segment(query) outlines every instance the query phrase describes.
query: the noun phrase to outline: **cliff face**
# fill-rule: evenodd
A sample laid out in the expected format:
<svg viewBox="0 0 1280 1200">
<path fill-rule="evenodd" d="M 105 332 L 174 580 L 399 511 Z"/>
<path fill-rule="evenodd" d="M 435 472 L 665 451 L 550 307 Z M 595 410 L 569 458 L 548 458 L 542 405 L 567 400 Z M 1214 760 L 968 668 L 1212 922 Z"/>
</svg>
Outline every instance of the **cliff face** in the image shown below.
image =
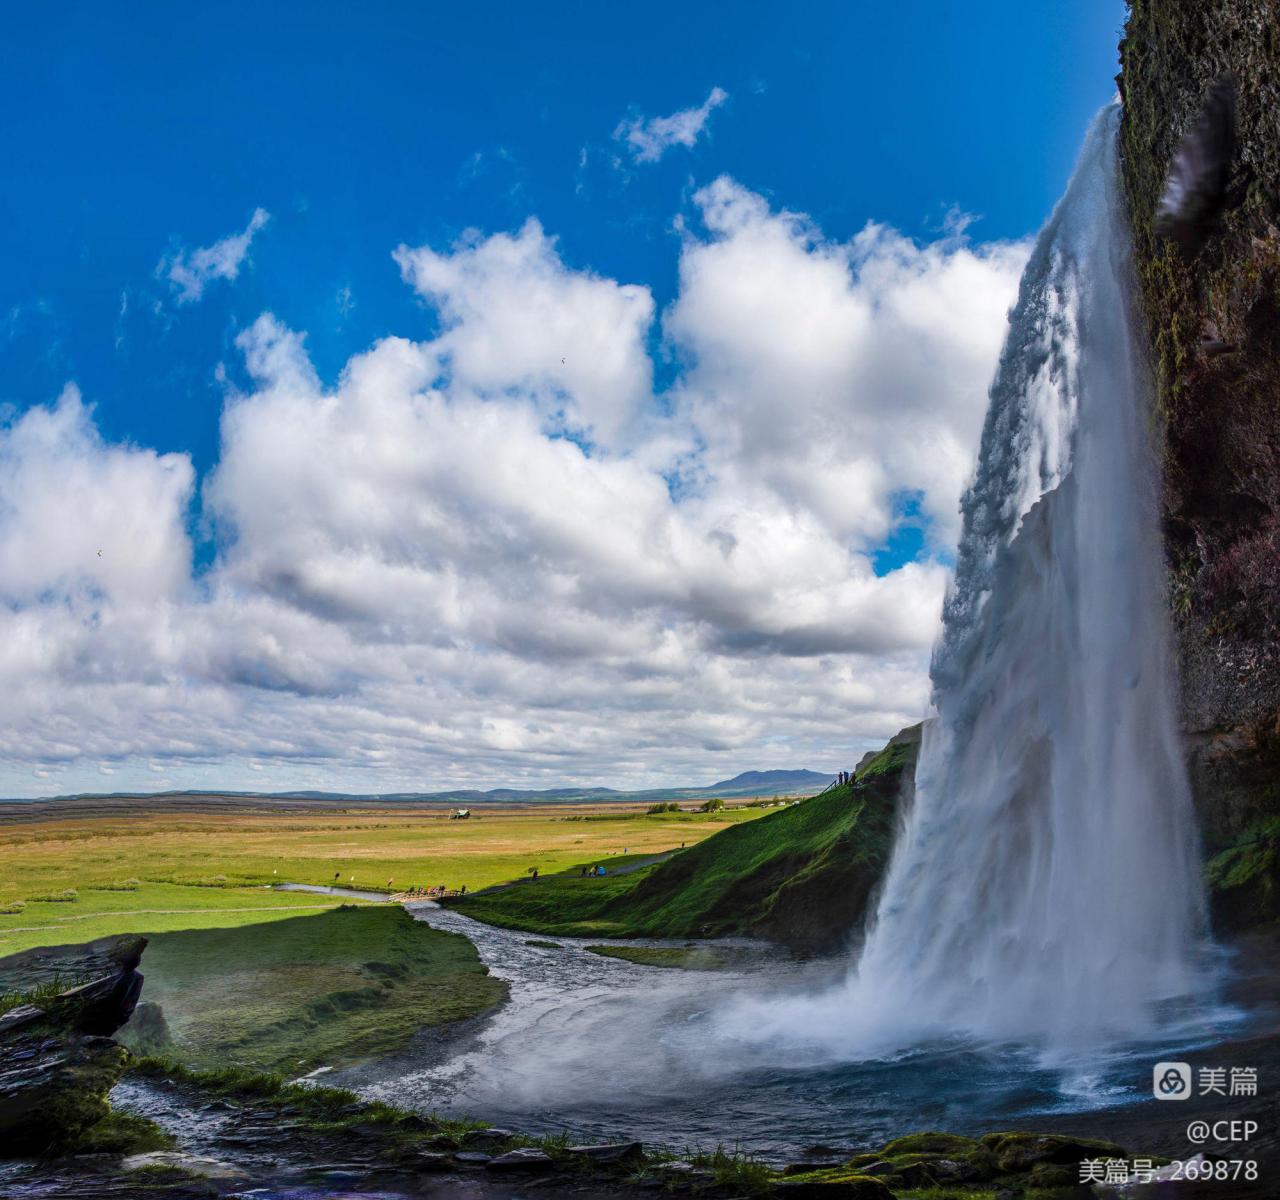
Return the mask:
<svg viewBox="0 0 1280 1200">
<path fill-rule="evenodd" d="M 1163 514 L 1191 770 L 1205 838 L 1214 911 L 1220 927 L 1239 927 L 1280 916 L 1280 448 L 1280 7 L 1275 0 L 1133 0 L 1121 54 L 1123 176 L 1129 196 L 1142 305 L 1148 321 L 1165 471 Z M 1236 136 L 1222 212 L 1201 247 L 1190 253 L 1156 234 L 1154 217 L 1172 157 L 1183 133 L 1194 123 L 1213 81 L 1228 72 L 1236 77 Z"/>
</svg>

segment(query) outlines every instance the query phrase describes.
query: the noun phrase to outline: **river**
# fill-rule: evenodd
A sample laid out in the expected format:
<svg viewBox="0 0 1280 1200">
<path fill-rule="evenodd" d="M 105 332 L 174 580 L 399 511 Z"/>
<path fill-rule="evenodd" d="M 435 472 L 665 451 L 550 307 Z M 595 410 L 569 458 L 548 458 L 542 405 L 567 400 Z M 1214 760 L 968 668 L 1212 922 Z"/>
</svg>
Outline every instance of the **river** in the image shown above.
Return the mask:
<svg viewBox="0 0 1280 1200">
<path fill-rule="evenodd" d="M 722 1017 L 743 1001 L 782 1003 L 832 983 L 845 969 L 844 962 L 793 962 L 768 954 L 748 971 L 691 971 L 640 966 L 586 952 L 584 939 L 544 938 L 488 926 L 432 903 L 407 906 L 416 919 L 472 939 L 488 968 L 511 987 L 508 1003 L 461 1038 L 444 1039 L 428 1031 L 403 1053 L 382 1061 L 325 1074 L 324 1082 L 354 1087 L 364 1095 L 424 1111 L 474 1115 L 501 1126 L 601 1140 L 631 1138 L 674 1147 L 737 1147 L 776 1162 L 795 1158 L 816 1145 L 858 1149 L 913 1130 L 934 1129 L 976 1133 L 1031 1124 L 1060 1128 L 1065 1114 L 1122 1109 L 1150 1100 L 1152 1064 L 1239 1033 L 1235 1011 L 1225 1008 L 1201 1019 L 1176 1042 L 1134 1043 L 1070 1065 L 1049 1062 L 1021 1047 L 954 1040 L 878 1057 L 832 1063 L 826 1052 L 778 1051 L 730 1033 Z"/>
</svg>

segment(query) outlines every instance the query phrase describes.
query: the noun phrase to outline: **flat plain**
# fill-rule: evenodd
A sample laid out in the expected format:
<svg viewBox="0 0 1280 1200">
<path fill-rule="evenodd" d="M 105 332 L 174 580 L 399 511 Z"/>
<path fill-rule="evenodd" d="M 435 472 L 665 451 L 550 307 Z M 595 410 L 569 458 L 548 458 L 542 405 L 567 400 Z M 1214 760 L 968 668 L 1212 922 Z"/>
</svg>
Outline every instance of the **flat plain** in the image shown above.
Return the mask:
<svg viewBox="0 0 1280 1200">
<path fill-rule="evenodd" d="M 19 805 L 7 805 L 0 828 L 0 957 L 35 946 L 83 942 L 110 934 L 232 927 L 314 913 L 350 899 L 273 890 L 272 884 L 287 882 L 387 892 L 415 886 L 477 889 L 527 875 L 533 867 L 546 874 L 589 863 L 616 869 L 629 855 L 650 854 L 692 844 L 724 828 L 763 815 L 768 809 L 738 806 L 711 813 L 684 812 L 647 815 L 643 806 L 611 803 L 481 808 L 468 820 L 454 820 L 439 807 L 275 809 L 264 802 L 255 810 L 212 800 L 180 810 L 157 800 L 129 809 L 52 814 L 48 806 L 25 819 Z"/>
</svg>

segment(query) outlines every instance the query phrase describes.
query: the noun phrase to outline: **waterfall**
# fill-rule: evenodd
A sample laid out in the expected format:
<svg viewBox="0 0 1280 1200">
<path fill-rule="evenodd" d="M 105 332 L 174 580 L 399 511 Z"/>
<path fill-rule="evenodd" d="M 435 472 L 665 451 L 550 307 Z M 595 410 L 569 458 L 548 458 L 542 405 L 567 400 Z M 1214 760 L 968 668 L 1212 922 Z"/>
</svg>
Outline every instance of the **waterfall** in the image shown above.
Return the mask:
<svg viewBox="0 0 1280 1200">
<path fill-rule="evenodd" d="M 1195 992 L 1196 951 L 1203 915 L 1194 819 L 1177 733 L 1158 514 L 1158 472 L 1149 443 L 1150 388 L 1134 317 L 1130 240 L 1118 171 L 1118 103 L 1100 112 L 1089 131 L 1069 187 L 1040 235 L 1023 277 L 990 398 L 975 476 L 962 501 L 963 530 L 931 672 L 936 717 L 926 726 L 914 793 L 859 960 L 845 985 L 807 1004 L 754 1013 L 757 1032 L 803 1029 L 844 1052 L 953 1034 L 1063 1048 L 1140 1036 L 1156 1027 L 1164 1001 Z"/>
<path fill-rule="evenodd" d="M 1194 819 L 1177 730 L 1158 514 L 1158 471 L 1149 447 L 1150 390 L 1133 308 L 1130 238 L 1118 171 L 1118 103 L 1096 117 L 1065 195 L 1040 235 L 1023 277 L 992 391 L 975 476 L 962 501 L 963 531 L 931 674 L 937 718 L 928 726 L 917 769 L 915 802 L 898 842 L 854 985 L 908 1005 L 932 1025 L 990 1036 L 1066 1041 L 1134 1035 L 1149 1027 L 1162 1000 L 1191 991 L 1202 903 Z"/>
</svg>

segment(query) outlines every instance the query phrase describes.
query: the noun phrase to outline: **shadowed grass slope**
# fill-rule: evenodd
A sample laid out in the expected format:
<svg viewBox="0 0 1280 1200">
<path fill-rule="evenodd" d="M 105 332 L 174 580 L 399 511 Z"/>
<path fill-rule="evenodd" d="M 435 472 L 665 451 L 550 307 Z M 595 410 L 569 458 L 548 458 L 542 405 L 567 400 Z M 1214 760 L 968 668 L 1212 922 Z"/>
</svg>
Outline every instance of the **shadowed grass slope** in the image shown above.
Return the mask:
<svg viewBox="0 0 1280 1200">
<path fill-rule="evenodd" d="M 453 904 L 467 915 L 495 925 L 566 936 L 655 937 L 709 937 L 736 934 L 763 935 L 801 950 L 820 951 L 839 947 L 856 928 L 881 877 L 893 839 L 900 800 L 910 783 L 921 730 L 917 725 L 897 735 L 882 751 L 863 760 L 852 785 L 840 786 L 752 822 L 729 828 L 661 863 L 624 876 L 584 877 L 576 870 L 467 897 Z"/>
</svg>

